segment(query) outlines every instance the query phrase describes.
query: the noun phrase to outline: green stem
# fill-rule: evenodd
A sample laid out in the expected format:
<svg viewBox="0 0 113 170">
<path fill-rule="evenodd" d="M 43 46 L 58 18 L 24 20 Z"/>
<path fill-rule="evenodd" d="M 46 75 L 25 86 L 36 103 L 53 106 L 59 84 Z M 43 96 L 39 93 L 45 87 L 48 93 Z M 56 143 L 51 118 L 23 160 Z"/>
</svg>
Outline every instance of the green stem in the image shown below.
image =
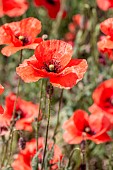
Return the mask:
<svg viewBox="0 0 113 170">
<path fill-rule="evenodd" d="M 39 134 L 40 122 L 39 121 L 41 108 L 41 102 L 43 89 L 43 80 L 41 80 L 40 89 L 39 102 L 39 107 L 37 119 L 37 135 L 36 133 L 37 141 L 37 146 L 36 144 L 37 148 L 37 152 L 38 150 L 38 140 Z"/>
<path fill-rule="evenodd" d="M 60 111 L 62 102 L 63 94 L 63 90 L 62 88 L 60 96 L 59 107 L 57 116 L 57 120 L 56 127 L 55 128 L 53 138 L 55 142 L 55 137 L 57 133 L 57 130 L 59 125 Z"/>
<path fill-rule="evenodd" d="M 75 152 L 75 151 L 79 150 L 77 151 L 80 151 L 80 148 L 74 148 L 71 152 L 69 158 L 68 165 L 67 163 L 66 169 L 70 167 L 71 162 L 73 155 Z"/>
<path fill-rule="evenodd" d="M 50 122 L 51 110 L 51 96 L 52 90 L 51 91 L 52 87 L 52 86 L 50 83 L 50 88 L 48 100 L 48 119 L 46 129 L 46 135 L 45 144 L 43 158 L 41 170 L 43 170 L 45 158 L 47 146 L 48 134 Z"/>
<path fill-rule="evenodd" d="M 7 141 L 6 140 L 6 145 L 3 157 L 1 165 L 1 168 L 4 164 L 4 162 L 7 155 L 9 141 L 11 140 L 12 142 L 13 134 L 13 130 L 15 123 L 15 119 L 14 121 L 16 111 L 16 107 L 17 101 L 19 94 L 19 89 L 21 78 L 19 77 L 17 88 L 16 97 L 14 104 L 13 110 L 12 119 L 10 130 L 9 137 Z M 12 147 L 12 146 L 10 146 L 9 155 L 9 159 L 7 163 L 8 164 L 11 157 Z M 22 49 L 20 55 L 20 59 L 19 63 L 23 62 L 22 61 Z M 10 144 L 12 145 L 12 143 Z"/>
<path fill-rule="evenodd" d="M 53 22 L 51 36 L 53 38 L 57 38 L 58 36 L 58 30 L 60 26 L 62 20 L 63 12 L 64 12 L 65 0 L 61 0 L 61 4 L 60 9 L 58 13 L 55 21 Z"/>
</svg>

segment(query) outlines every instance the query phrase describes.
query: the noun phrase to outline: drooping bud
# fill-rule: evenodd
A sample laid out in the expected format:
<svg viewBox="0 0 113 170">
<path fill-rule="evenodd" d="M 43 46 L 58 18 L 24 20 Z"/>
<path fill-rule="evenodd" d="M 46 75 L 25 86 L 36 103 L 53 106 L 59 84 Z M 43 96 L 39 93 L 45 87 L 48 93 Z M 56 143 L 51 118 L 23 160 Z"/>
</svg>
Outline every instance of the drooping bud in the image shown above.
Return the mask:
<svg viewBox="0 0 113 170">
<path fill-rule="evenodd" d="M 48 39 L 48 35 L 47 34 L 43 34 L 42 37 L 43 41 Z"/>
<path fill-rule="evenodd" d="M 20 150 L 24 150 L 26 146 L 26 142 L 25 138 L 21 137 L 20 136 L 18 144 L 20 149 Z"/>
</svg>

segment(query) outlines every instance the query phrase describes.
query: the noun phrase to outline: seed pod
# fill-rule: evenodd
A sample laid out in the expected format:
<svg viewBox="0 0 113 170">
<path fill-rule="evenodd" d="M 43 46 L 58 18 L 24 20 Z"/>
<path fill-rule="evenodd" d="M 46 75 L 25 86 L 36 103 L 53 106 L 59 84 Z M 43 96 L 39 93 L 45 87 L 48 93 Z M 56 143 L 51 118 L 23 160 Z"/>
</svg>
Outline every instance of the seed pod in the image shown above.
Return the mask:
<svg viewBox="0 0 113 170">
<path fill-rule="evenodd" d="M 20 136 L 18 144 L 20 149 L 23 150 L 24 150 L 26 146 L 26 142 L 25 138 L 21 137 Z"/>
</svg>

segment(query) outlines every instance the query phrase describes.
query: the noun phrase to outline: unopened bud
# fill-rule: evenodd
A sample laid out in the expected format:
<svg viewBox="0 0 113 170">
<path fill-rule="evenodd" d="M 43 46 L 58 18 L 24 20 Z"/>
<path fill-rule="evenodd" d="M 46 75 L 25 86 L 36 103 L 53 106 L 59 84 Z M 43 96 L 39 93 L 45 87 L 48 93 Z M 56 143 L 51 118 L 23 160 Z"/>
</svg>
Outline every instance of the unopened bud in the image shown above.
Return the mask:
<svg viewBox="0 0 113 170">
<path fill-rule="evenodd" d="M 43 34 L 42 37 L 43 41 L 48 39 L 48 35 L 47 34 Z"/>
<path fill-rule="evenodd" d="M 20 136 L 18 144 L 20 149 L 23 150 L 24 150 L 26 146 L 26 142 L 25 138 L 21 137 Z"/>
</svg>

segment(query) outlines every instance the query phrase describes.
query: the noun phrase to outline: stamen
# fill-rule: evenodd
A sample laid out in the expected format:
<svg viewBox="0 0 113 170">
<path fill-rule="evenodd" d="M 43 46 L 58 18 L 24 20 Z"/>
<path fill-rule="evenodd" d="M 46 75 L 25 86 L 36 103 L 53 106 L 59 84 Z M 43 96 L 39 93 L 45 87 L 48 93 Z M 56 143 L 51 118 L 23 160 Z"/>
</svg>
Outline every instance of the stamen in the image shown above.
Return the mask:
<svg viewBox="0 0 113 170">
<path fill-rule="evenodd" d="M 19 36 L 18 39 L 22 41 L 22 39 L 23 41 L 25 37 L 23 36 Z"/>
<path fill-rule="evenodd" d="M 49 69 L 51 72 L 54 71 L 55 67 L 53 64 L 50 64 L 49 67 Z"/>
<path fill-rule="evenodd" d="M 88 133 L 92 130 L 88 127 L 86 127 L 84 131 Z"/>
</svg>

